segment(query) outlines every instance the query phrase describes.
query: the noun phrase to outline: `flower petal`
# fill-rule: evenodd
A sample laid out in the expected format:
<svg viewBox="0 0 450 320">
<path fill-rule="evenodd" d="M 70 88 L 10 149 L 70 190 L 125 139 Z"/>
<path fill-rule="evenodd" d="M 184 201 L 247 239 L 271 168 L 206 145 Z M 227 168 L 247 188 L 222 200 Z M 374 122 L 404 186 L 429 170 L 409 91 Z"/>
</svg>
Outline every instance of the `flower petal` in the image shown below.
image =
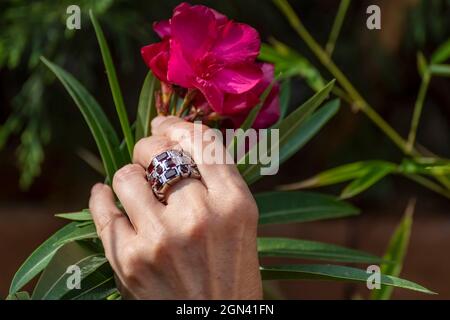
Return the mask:
<svg viewBox="0 0 450 320">
<path fill-rule="evenodd" d="M 187 60 L 183 51 L 180 44 L 176 40 L 172 39 L 170 42 L 170 56 L 168 64 L 168 68 L 167 77 L 169 81 L 182 87 L 187 88 L 193 88 L 194 84 L 195 74 L 193 70 L 193 66 L 191 62 Z"/>
<path fill-rule="evenodd" d="M 223 92 L 212 83 L 207 81 L 203 79 L 197 78 L 196 86 L 201 92 L 204 96 L 212 109 L 220 114 L 222 114 L 224 96 Z"/>
<path fill-rule="evenodd" d="M 211 81 L 215 83 L 218 88 L 228 93 L 239 94 L 243 93 L 253 88 L 262 78 L 263 74 L 260 68 L 255 64 L 241 64 L 239 65 L 228 66 L 216 72 L 212 77 Z"/>
<path fill-rule="evenodd" d="M 149 45 L 141 48 L 141 54 L 144 61 L 147 65 L 152 71 L 158 79 L 162 81 L 167 82 L 167 68 L 169 57 L 169 41 L 162 41 L 162 42 Z"/>
<path fill-rule="evenodd" d="M 171 31 L 172 39 L 176 41 L 179 45 L 178 49 L 182 50 L 186 58 L 193 63 L 195 59 L 199 59 L 206 54 L 217 34 L 217 29 L 216 20 L 213 12 L 208 7 L 199 5 L 191 6 L 185 4 L 179 6 L 180 8 L 175 10 L 174 14 L 171 20 Z"/>
<path fill-rule="evenodd" d="M 227 17 L 221 13 L 211 8 L 210 9 L 214 15 L 216 20 L 217 26 L 221 26 L 226 24 L 229 21 Z"/>
<path fill-rule="evenodd" d="M 259 113 L 253 125 L 253 128 L 258 129 L 267 128 L 271 126 L 277 122 L 280 117 L 280 112 L 279 91 L 279 87 L 274 87 L 271 92 L 267 98 L 263 107 Z"/>
<path fill-rule="evenodd" d="M 153 29 L 161 38 L 170 37 L 171 33 L 171 31 L 170 20 L 162 20 L 164 21 L 154 22 L 153 25 Z"/>
<path fill-rule="evenodd" d="M 259 102 L 259 97 L 251 91 L 243 94 L 226 94 L 225 97 L 223 109 L 223 115 L 227 115 L 238 114 L 246 113 Z"/>
<path fill-rule="evenodd" d="M 253 28 L 248 25 L 231 21 L 228 21 L 222 28 L 220 36 L 211 51 L 219 58 L 228 63 L 253 62 L 259 54 L 261 42 L 258 32 Z"/>
</svg>

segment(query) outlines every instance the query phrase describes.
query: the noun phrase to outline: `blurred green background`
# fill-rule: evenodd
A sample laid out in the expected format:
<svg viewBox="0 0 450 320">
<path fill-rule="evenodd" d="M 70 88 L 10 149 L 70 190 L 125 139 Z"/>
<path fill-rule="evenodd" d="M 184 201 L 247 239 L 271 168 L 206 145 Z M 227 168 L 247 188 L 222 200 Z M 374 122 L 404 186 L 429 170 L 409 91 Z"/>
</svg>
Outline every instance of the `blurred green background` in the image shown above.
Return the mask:
<svg viewBox="0 0 450 320">
<path fill-rule="evenodd" d="M 172 9 L 181 1 L 132 1 L 118 0 L 50 1 L 2 0 L 0 4 L 0 159 L 0 252 L 2 256 L 0 267 L 0 297 L 5 296 L 13 274 L 32 250 L 63 223 L 51 215 L 86 207 L 90 186 L 102 178 L 85 161 L 97 148 L 81 115 L 63 88 L 40 62 L 39 57 L 43 55 L 73 73 L 95 96 L 113 120 L 115 112 L 95 35 L 88 17 L 88 10 L 93 9 L 99 18 L 111 48 L 130 117 L 134 118 L 140 88 L 147 69 L 140 56 L 140 47 L 159 40 L 152 30 L 152 22 L 170 17 Z M 450 0 L 382 0 L 376 1 L 352 1 L 334 55 L 334 60 L 383 117 L 403 135 L 407 136 L 415 101 L 421 80 L 417 70 L 416 55 L 419 50 L 427 56 L 450 37 Z M 338 243 L 382 254 L 392 231 L 410 198 L 418 199 L 410 248 L 402 276 L 440 293 L 439 298 L 450 298 L 450 259 L 446 253 L 450 248 L 450 201 L 401 178 L 389 177 L 352 201 L 363 213 L 360 217 L 344 220 L 262 229 L 262 234 L 295 235 Z M 355 113 L 345 104 L 339 114 L 310 144 L 285 164 L 279 174 L 259 183 L 255 189 L 262 190 L 309 177 L 318 172 L 344 163 L 375 158 L 400 162 L 401 152 L 363 115 Z M 291 46 L 306 56 L 326 77 L 330 78 L 272 3 L 267 0 L 224 0 L 220 1 L 190 1 L 213 7 L 235 20 L 250 24 L 260 31 L 263 40 L 275 38 Z M 427 97 L 418 134 L 418 142 L 442 156 L 450 158 L 450 78 L 433 78 Z M 337 0 L 290 1 L 310 32 L 325 45 L 339 4 Z M 362 286 L 332 283 L 280 284 L 284 296 L 290 298 L 349 298 L 368 293 Z M 371 31 L 366 28 L 366 8 L 377 3 L 382 9 L 382 31 Z M 74 3 L 82 9 L 81 30 L 66 30 L 66 8 Z M 296 106 L 314 93 L 301 79 L 293 80 L 292 107 Z M 394 298 L 434 298 L 415 293 L 396 290 Z M 337 190 L 329 187 L 330 194 Z"/>
</svg>

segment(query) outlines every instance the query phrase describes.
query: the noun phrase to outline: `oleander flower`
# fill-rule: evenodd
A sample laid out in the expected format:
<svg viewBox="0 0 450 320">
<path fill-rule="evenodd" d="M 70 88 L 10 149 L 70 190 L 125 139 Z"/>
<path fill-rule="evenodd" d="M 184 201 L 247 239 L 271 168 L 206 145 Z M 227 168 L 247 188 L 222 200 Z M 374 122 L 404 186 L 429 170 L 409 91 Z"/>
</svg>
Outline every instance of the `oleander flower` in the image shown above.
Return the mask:
<svg viewBox="0 0 450 320">
<path fill-rule="evenodd" d="M 145 62 L 159 80 L 165 83 L 190 90 L 197 90 L 202 94 L 195 99 L 197 105 L 201 104 L 203 109 L 210 109 L 220 115 L 230 117 L 236 125 L 258 102 L 261 94 L 273 78 L 273 67 L 267 64 L 256 63 L 260 48 L 260 40 L 258 32 L 248 25 L 232 21 L 222 14 L 206 6 L 183 3 L 175 8 L 171 19 L 154 23 L 153 27 L 155 31 L 161 38 L 161 42 L 146 46 L 141 49 L 142 56 Z M 277 86 L 273 91 L 270 96 L 265 105 L 255 124 L 258 127 L 266 124 L 275 122 L 279 115 L 277 93 Z M 207 103 L 206 107 L 203 102 Z"/>
<path fill-rule="evenodd" d="M 235 104 L 233 108 L 243 110 L 239 113 L 230 116 L 235 128 L 238 127 L 243 123 L 251 109 L 259 103 L 261 96 L 274 80 L 274 65 L 267 63 L 259 63 L 263 72 L 263 77 L 259 83 L 246 95 L 252 98 L 243 99 L 241 95 L 228 100 L 226 103 L 231 104 Z M 253 125 L 253 128 L 258 129 L 267 128 L 277 122 L 280 116 L 280 107 L 279 94 L 280 88 L 278 83 L 274 83 L 273 87 L 265 100 L 263 105 Z"/>
</svg>

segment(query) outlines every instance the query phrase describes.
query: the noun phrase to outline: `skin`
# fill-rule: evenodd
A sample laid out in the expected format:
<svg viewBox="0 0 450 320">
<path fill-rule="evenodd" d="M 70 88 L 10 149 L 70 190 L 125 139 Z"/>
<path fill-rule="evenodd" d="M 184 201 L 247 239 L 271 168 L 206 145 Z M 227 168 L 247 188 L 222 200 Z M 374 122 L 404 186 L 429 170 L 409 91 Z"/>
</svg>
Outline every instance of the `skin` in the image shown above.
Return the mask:
<svg viewBox="0 0 450 320">
<path fill-rule="evenodd" d="M 103 242 L 106 256 L 115 272 L 119 289 L 124 298 L 135 299 L 262 299 L 262 288 L 256 242 L 258 210 L 251 193 L 234 165 L 218 164 L 200 164 L 195 155 L 202 145 L 191 138 L 194 125 L 175 117 L 156 117 L 152 123 L 152 136 L 141 140 L 135 146 L 132 164 L 127 165 L 116 172 L 113 181 L 113 189 L 103 184 L 96 184 L 92 189 L 89 205 L 99 236 Z M 176 183 L 168 192 L 166 205 L 159 202 L 154 195 L 145 177 L 145 169 L 156 155 L 166 150 L 176 148 L 189 152 L 197 163 L 203 180 L 184 179 Z M 115 193 L 127 214 L 115 207 Z"/>
</svg>

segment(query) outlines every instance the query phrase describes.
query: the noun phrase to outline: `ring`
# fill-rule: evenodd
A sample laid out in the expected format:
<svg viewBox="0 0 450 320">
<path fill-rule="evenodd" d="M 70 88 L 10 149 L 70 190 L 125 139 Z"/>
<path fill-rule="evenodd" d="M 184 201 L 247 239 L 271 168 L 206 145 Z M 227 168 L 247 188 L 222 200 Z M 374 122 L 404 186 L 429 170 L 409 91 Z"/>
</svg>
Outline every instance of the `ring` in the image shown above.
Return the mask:
<svg viewBox="0 0 450 320">
<path fill-rule="evenodd" d="M 147 178 L 155 195 L 159 201 L 166 203 L 166 194 L 170 187 L 182 179 L 189 178 L 201 179 L 201 176 L 197 166 L 190 155 L 189 155 L 183 151 L 175 150 L 168 150 L 161 153 L 154 157 L 147 169 Z"/>
</svg>

